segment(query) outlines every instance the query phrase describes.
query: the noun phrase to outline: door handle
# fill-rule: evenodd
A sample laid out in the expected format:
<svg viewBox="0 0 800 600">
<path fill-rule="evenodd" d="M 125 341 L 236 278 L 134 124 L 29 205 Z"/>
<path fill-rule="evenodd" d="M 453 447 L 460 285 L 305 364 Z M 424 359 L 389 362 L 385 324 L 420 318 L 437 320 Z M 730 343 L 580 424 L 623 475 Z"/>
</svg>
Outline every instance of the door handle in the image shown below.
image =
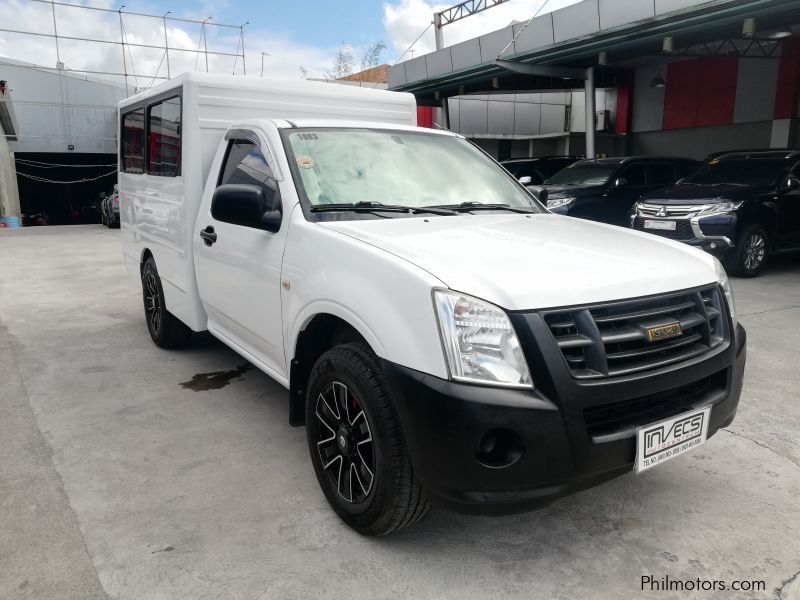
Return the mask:
<svg viewBox="0 0 800 600">
<path fill-rule="evenodd" d="M 200 231 L 200 236 L 204 241 L 205 245 L 211 247 L 217 240 L 217 235 L 214 230 L 214 226 L 207 226 L 206 228 Z"/>
</svg>

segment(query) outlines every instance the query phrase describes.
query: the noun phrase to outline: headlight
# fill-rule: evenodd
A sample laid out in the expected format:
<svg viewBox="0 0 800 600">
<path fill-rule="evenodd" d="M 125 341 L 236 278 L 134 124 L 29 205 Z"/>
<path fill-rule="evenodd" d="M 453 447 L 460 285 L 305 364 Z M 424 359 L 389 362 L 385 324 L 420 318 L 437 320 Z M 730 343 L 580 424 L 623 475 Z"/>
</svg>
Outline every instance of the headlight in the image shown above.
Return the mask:
<svg viewBox="0 0 800 600">
<path fill-rule="evenodd" d="M 501 309 L 487 302 L 462 294 L 437 289 L 433 294 L 444 349 L 452 379 L 476 383 L 529 388 L 534 386 L 517 336 L 506 313 Z"/>
<path fill-rule="evenodd" d="M 573 197 L 564 197 L 562 198 L 552 198 L 547 200 L 547 208 L 555 208 L 567 205 L 571 203 L 576 199 Z"/>
<path fill-rule="evenodd" d="M 704 205 L 698 214 L 701 215 L 708 215 L 724 213 L 735 211 L 744 203 L 740 201 L 738 202 L 723 202 L 714 204 Z"/>
<path fill-rule="evenodd" d="M 725 270 L 720 261 L 714 257 L 715 263 L 715 268 L 717 276 L 717 280 L 724 292 L 734 329 L 736 328 L 737 322 L 736 312 L 734 299 L 731 287 Z"/>
</svg>

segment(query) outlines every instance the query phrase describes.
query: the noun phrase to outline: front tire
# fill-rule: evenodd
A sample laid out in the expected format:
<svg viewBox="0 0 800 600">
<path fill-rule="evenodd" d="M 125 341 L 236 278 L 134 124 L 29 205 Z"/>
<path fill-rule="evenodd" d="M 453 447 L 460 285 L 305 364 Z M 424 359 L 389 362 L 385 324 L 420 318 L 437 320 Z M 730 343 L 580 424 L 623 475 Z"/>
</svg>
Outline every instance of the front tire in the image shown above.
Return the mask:
<svg viewBox="0 0 800 600">
<path fill-rule="evenodd" d="M 152 256 L 146 259 L 142 269 L 142 281 L 143 299 L 145 314 L 148 330 L 153 341 L 157 346 L 167 349 L 176 348 L 186 344 L 191 336 L 191 330 L 166 309 L 163 288 Z"/>
<path fill-rule="evenodd" d="M 766 261 L 769 241 L 766 231 L 760 224 L 754 224 L 745 228 L 739 236 L 739 241 L 728 260 L 728 270 L 735 276 L 747 278 L 759 276 Z"/>
<path fill-rule="evenodd" d="M 343 521 L 361 534 L 372 536 L 385 535 L 401 529 L 417 521 L 427 512 L 429 505 L 414 472 L 388 385 L 375 355 L 362 344 L 345 344 L 327 351 L 316 362 L 309 379 L 306 403 L 306 428 L 310 454 L 318 481 L 331 507 Z"/>
</svg>

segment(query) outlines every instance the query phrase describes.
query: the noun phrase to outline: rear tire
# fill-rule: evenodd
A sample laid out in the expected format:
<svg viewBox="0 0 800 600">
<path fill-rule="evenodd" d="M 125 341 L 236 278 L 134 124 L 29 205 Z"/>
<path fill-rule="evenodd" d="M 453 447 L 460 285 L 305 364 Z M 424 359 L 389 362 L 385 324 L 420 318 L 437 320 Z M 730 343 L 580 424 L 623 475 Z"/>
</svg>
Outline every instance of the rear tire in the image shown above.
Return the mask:
<svg viewBox="0 0 800 600">
<path fill-rule="evenodd" d="M 318 359 L 309 378 L 306 402 L 306 428 L 310 454 L 318 481 L 331 507 L 344 522 L 363 535 L 376 536 L 392 533 L 410 525 L 424 516 L 429 506 L 420 483 L 416 478 L 387 381 L 374 354 L 362 344 L 345 344 L 327 351 Z"/>
<path fill-rule="evenodd" d="M 749 278 L 758 276 L 761 272 L 766 261 L 769 244 L 769 239 L 763 226 L 756 224 L 745 227 L 738 237 L 738 243 L 731 253 L 726 262 L 726 267 L 731 274 L 740 277 Z"/>
<path fill-rule="evenodd" d="M 163 288 L 152 256 L 146 259 L 142 269 L 142 281 L 143 299 L 146 322 L 151 338 L 156 345 L 166 349 L 175 348 L 185 345 L 191 336 L 191 330 L 166 309 Z"/>
</svg>

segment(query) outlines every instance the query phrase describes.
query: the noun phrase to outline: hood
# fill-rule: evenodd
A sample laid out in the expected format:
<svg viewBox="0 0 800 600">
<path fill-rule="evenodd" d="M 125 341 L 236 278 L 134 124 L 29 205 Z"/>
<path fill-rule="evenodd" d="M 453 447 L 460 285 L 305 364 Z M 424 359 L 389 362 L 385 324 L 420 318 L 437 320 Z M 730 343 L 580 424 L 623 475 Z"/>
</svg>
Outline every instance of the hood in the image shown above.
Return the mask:
<svg viewBox="0 0 800 600">
<path fill-rule="evenodd" d="M 667 204 L 708 204 L 719 202 L 744 200 L 758 194 L 769 192 L 769 187 L 757 187 L 753 186 L 725 184 L 711 185 L 682 184 L 660 189 L 644 195 L 639 202 L 651 202 Z"/>
<path fill-rule="evenodd" d="M 452 289 L 484 299 L 508 310 L 521 310 L 563 306 L 629 298 L 673 291 L 706 284 L 716 280 L 713 258 L 700 250 L 653 235 L 594 222 L 550 214 L 474 215 L 325 222 L 320 225 L 397 255 L 430 273 Z"/>
<path fill-rule="evenodd" d="M 548 193 L 548 198 L 579 197 L 592 195 L 596 195 L 604 193 L 604 186 L 593 186 L 565 185 L 546 184 L 541 186 L 546 188 Z"/>
</svg>

